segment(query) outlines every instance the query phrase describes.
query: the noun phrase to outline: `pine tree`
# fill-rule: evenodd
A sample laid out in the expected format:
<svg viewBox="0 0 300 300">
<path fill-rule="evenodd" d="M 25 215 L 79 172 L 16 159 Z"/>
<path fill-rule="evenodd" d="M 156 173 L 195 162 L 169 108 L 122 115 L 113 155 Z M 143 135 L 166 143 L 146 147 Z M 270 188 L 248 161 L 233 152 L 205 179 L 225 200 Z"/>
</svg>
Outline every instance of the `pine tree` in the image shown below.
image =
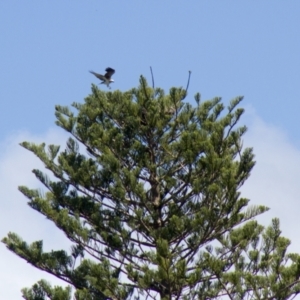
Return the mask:
<svg viewBox="0 0 300 300">
<path fill-rule="evenodd" d="M 31 288 L 23 289 L 23 297 L 28 300 L 57 299 L 72 299 L 70 287 L 74 288 L 74 299 L 90 300 L 103 299 L 123 300 L 128 299 L 290 299 L 300 292 L 300 255 L 286 253 L 290 240 L 281 236 L 278 219 L 274 219 L 269 227 L 263 228 L 254 218 L 269 209 L 263 206 L 249 206 L 249 200 L 241 197 L 239 190 L 249 176 L 254 164 L 254 156 L 251 148 L 242 149 L 242 137 L 247 127 L 236 127 L 244 110 L 238 107 L 242 97 L 232 100 L 226 109 L 220 98 L 202 102 L 198 93 L 195 97 L 195 106 L 185 102 L 186 90 L 181 88 L 171 88 L 167 96 L 161 88 L 150 88 L 142 76 L 139 87 L 125 92 L 103 92 L 93 85 L 91 94 L 85 100 L 84 104 L 74 103 L 73 110 L 60 106 L 56 107 L 57 125 L 71 134 L 64 151 L 59 146 L 22 142 L 22 146 L 35 154 L 56 178 L 52 180 L 36 168 L 33 172 L 46 189 L 46 193 L 22 186 L 18 189 L 28 198 L 30 206 L 53 222 L 73 243 L 70 253 L 64 250 L 43 251 L 43 241 L 38 241 L 28 244 L 14 233 L 10 233 L 3 240 L 7 248 L 36 267 L 56 276 L 69 284 L 69 288 L 53 287 L 42 279 Z M 86 152 L 80 150 L 79 145 L 85 146 Z"/>
</svg>

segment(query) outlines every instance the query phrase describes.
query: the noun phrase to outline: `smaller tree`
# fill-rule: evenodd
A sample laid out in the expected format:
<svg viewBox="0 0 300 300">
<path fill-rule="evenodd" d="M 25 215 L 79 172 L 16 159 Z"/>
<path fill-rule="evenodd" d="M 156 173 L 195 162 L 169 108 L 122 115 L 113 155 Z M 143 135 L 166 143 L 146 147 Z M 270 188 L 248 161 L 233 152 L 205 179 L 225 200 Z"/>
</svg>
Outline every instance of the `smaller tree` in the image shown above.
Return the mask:
<svg viewBox="0 0 300 300">
<path fill-rule="evenodd" d="M 84 104 L 74 103 L 73 107 L 78 111 L 76 115 L 66 107 L 56 106 L 57 124 L 71 134 L 65 150 L 60 152 L 60 146 L 49 145 L 47 152 L 44 144 L 38 145 L 25 142 L 20 145 L 36 154 L 57 180 L 51 180 L 39 170 L 32 170 L 48 191 L 44 194 L 39 191 L 22 186 L 18 189 L 29 199 L 30 206 L 53 222 L 74 244 L 69 254 L 62 249 L 44 253 L 42 240 L 29 245 L 14 233 L 9 233 L 3 241 L 9 249 L 36 267 L 65 281 L 75 288 L 75 299 L 111 299 L 115 300 L 134 299 L 262 299 L 290 299 L 299 293 L 300 258 L 298 254 L 287 254 L 288 240 L 280 235 L 279 220 L 275 218 L 267 229 L 260 225 L 253 218 L 269 209 L 263 206 L 248 206 L 249 200 L 240 196 L 239 189 L 249 176 L 254 164 L 254 156 L 251 148 L 242 149 L 242 137 L 247 128 L 236 126 L 244 110 L 237 107 L 243 97 L 232 100 L 226 112 L 220 98 L 200 103 L 200 94 L 195 95 L 196 107 L 183 102 L 187 92 L 181 88 L 171 88 L 167 96 L 161 88 L 150 88 L 142 76 L 140 86 L 125 92 L 103 92 L 93 85 L 91 94 L 86 98 Z M 52 287 L 42 280 L 29 289 L 23 289 L 23 297 L 28 300 L 53 299 L 71 299 L 70 288 Z M 79 143 L 86 148 L 87 153 L 80 152 Z"/>
</svg>

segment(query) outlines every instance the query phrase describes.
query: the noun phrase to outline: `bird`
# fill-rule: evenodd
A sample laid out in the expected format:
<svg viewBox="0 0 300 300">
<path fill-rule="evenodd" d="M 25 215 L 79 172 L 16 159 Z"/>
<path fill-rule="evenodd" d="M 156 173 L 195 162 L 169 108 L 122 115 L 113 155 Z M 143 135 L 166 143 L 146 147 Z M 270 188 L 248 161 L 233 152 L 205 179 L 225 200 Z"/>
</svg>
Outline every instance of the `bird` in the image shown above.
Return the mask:
<svg viewBox="0 0 300 300">
<path fill-rule="evenodd" d="M 92 71 L 88 71 L 97 77 L 98 79 L 102 80 L 101 84 L 106 84 L 108 88 L 112 89 L 111 88 L 109 85 L 111 83 L 115 81 L 110 77 L 115 73 L 115 70 L 109 67 L 104 70 L 106 71 L 105 75 L 102 75 Z"/>
</svg>

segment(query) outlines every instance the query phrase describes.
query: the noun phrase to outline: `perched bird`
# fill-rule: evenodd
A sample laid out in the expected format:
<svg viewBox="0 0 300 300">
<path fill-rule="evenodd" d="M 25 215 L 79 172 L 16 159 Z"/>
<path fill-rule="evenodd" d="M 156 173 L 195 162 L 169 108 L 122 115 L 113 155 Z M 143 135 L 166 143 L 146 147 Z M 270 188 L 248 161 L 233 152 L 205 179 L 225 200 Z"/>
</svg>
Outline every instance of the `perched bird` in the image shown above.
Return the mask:
<svg viewBox="0 0 300 300">
<path fill-rule="evenodd" d="M 115 70 L 109 67 L 104 70 L 106 71 L 105 75 L 103 75 L 96 73 L 92 71 L 89 72 L 91 73 L 97 77 L 98 79 L 102 80 L 101 84 L 105 84 L 108 86 L 106 87 L 112 88 L 108 85 L 113 82 L 115 81 L 110 77 L 115 73 Z"/>
</svg>

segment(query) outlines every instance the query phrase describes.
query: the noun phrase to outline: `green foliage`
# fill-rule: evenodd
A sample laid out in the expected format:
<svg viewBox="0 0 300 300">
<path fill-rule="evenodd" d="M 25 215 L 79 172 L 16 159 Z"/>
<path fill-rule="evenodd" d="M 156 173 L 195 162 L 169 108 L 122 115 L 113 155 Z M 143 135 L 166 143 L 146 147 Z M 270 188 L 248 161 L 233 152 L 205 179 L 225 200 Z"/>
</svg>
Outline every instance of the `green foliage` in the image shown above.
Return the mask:
<svg viewBox="0 0 300 300">
<path fill-rule="evenodd" d="M 50 284 L 44 280 L 40 280 L 38 283 L 34 284 L 32 288 L 30 289 L 25 288 L 22 290 L 23 296 L 25 299 L 32 300 L 42 300 L 46 299 L 59 300 L 65 299 L 66 300 L 71 300 L 71 288 L 69 287 L 64 288 L 56 286 L 53 289 Z"/>
<path fill-rule="evenodd" d="M 74 244 L 70 254 L 62 250 L 44 253 L 42 240 L 29 245 L 14 233 L 10 233 L 2 240 L 10 250 L 36 267 L 60 278 L 75 288 L 74 299 L 144 299 L 149 296 L 155 299 L 219 299 L 226 296 L 232 299 L 288 299 L 299 292 L 300 258 L 298 254 L 287 254 L 288 240 L 280 236 L 279 222 L 276 218 L 266 230 L 253 219 L 269 209 L 263 206 L 248 206 L 249 200 L 241 197 L 238 190 L 249 176 L 254 164 L 254 156 L 251 148 L 242 149 L 242 139 L 247 127 L 235 127 L 245 110 L 237 108 L 243 97 L 233 99 L 226 110 L 219 97 L 202 103 L 199 94 L 195 95 L 196 107 L 183 102 L 187 92 L 180 88 L 171 88 L 167 96 L 160 88 L 153 89 L 148 86 L 145 79 L 141 76 L 140 87 L 124 92 L 103 92 L 93 85 L 92 94 L 87 97 L 84 104 L 74 103 L 75 113 L 66 107 L 56 106 L 57 125 L 71 134 L 65 150 L 61 151 L 59 146 L 49 145 L 47 150 L 45 144 L 37 145 L 23 141 L 22 146 L 35 154 L 57 179 L 52 180 L 39 170 L 32 171 L 48 191 L 44 193 L 22 186 L 18 188 L 29 200 L 29 205 L 55 223 Z M 47 299 L 70 299 L 71 292 L 69 288 L 52 287 L 44 281 L 40 281 L 31 288 L 23 290 L 23 297 L 28 300 Z M 87 152 L 80 151 L 79 145 L 83 145 Z"/>
</svg>

